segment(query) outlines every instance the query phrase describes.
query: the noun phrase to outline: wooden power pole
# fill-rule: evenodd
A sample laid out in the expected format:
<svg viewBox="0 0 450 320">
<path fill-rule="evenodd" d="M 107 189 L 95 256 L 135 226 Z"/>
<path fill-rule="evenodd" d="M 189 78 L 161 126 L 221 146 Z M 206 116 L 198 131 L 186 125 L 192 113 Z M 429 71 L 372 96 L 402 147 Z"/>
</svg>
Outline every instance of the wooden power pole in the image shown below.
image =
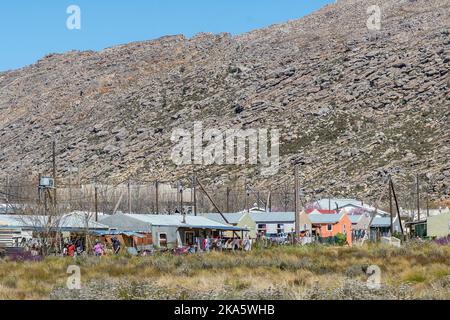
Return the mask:
<svg viewBox="0 0 450 320">
<path fill-rule="evenodd" d="M 298 236 L 299 232 L 299 189 L 298 166 L 296 163 L 294 170 L 294 180 L 295 190 L 294 194 L 295 198 L 295 235 Z"/>
<path fill-rule="evenodd" d="M 192 198 L 193 204 L 193 208 L 194 216 L 197 216 L 197 203 L 196 186 L 196 173 L 194 169 L 192 183 L 193 185 L 192 190 L 193 194 Z"/>
<path fill-rule="evenodd" d="M 155 181 L 155 202 L 156 210 L 156 214 L 160 214 L 159 209 L 159 181 Z"/>
<path fill-rule="evenodd" d="M 98 189 L 96 184 L 94 187 L 94 200 L 95 216 L 95 221 L 98 222 Z"/>
<path fill-rule="evenodd" d="M 56 176 L 57 172 L 56 163 L 56 140 L 54 139 L 52 143 L 52 168 L 54 185 L 53 186 L 53 204 L 54 206 L 55 212 L 56 214 L 57 196 L 57 180 Z"/>
<path fill-rule="evenodd" d="M 419 182 L 419 176 L 417 173 L 416 180 L 416 186 L 417 200 L 416 198 L 417 202 L 417 209 L 418 217 L 418 221 L 420 221 L 420 199 Z"/>
<path fill-rule="evenodd" d="M 390 229 L 391 237 L 392 237 L 394 233 L 393 220 L 393 207 L 392 190 L 391 183 L 391 179 L 389 176 L 389 197 L 390 215 Z"/>
<path fill-rule="evenodd" d="M 128 179 L 127 187 L 128 191 L 128 211 L 130 215 L 131 213 L 131 192 L 130 179 Z"/>
</svg>

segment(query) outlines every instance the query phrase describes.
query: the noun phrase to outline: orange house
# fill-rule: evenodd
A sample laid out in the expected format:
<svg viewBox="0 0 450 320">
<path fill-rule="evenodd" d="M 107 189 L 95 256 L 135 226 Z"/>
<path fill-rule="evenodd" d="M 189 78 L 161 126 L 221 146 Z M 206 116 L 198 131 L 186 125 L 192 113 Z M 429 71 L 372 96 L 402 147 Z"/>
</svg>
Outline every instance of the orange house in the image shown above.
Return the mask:
<svg viewBox="0 0 450 320">
<path fill-rule="evenodd" d="M 346 213 L 334 214 L 329 214 L 311 213 L 309 216 L 312 226 L 316 228 L 316 234 L 322 237 L 331 237 L 335 236 L 339 233 L 346 235 L 347 242 L 351 247 L 352 243 L 352 225 L 351 221 Z"/>
</svg>

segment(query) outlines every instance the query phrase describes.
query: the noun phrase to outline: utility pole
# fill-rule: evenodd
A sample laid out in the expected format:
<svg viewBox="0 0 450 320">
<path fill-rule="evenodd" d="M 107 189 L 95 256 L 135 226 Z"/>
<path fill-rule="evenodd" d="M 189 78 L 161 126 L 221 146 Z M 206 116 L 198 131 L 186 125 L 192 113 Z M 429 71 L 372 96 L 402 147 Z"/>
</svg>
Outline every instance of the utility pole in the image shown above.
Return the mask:
<svg viewBox="0 0 450 320">
<path fill-rule="evenodd" d="M 180 213 L 182 216 L 182 222 L 185 223 L 186 223 L 186 218 L 185 211 L 183 209 L 183 186 L 181 182 L 179 180 L 179 190 L 178 188 L 180 199 Z"/>
<path fill-rule="evenodd" d="M 53 201 L 55 212 L 56 214 L 57 196 L 57 188 L 56 167 L 56 140 L 54 139 L 52 143 L 52 151 L 53 175 L 54 184 L 53 187 Z"/>
<path fill-rule="evenodd" d="M 183 214 L 184 214 L 184 210 L 183 209 L 184 205 L 183 200 L 183 186 L 181 182 L 179 184 L 180 201 L 180 213 Z"/>
<path fill-rule="evenodd" d="M 94 190 L 94 200 L 95 216 L 95 221 L 98 222 L 98 189 L 96 184 L 95 183 Z"/>
<path fill-rule="evenodd" d="M 419 182 L 419 174 L 417 174 L 416 179 L 416 185 L 417 201 L 417 209 L 418 217 L 418 221 L 420 221 L 420 199 Z"/>
<path fill-rule="evenodd" d="M 38 175 L 38 207 L 40 211 L 41 199 L 41 194 L 42 192 L 40 184 L 41 182 L 41 176 L 42 176 L 40 172 Z"/>
<path fill-rule="evenodd" d="M 196 187 L 196 173 L 194 169 L 193 177 L 192 181 L 193 185 L 192 192 L 193 190 L 193 206 L 194 216 L 197 216 L 197 204 Z"/>
<path fill-rule="evenodd" d="M 251 189 L 249 185 L 247 184 L 246 183 L 245 192 L 246 190 L 245 205 L 246 209 L 249 214 L 250 211 L 250 207 L 248 202 L 251 191 Z"/>
<path fill-rule="evenodd" d="M 399 204 L 398 205 L 398 200 L 396 194 L 394 186 L 392 179 L 390 179 L 390 183 L 394 200 L 396 206 L 397 214 L 401 231 L 401 232 L 404 237 L 404 232 L 401 220 Z"/>
<path fill-rule="evenodd" d="M 156 213 L 159 214 L 159 182 L 158 179 L 155 183 L 155 197 L 156 209 Z"/>
<path fill-rule="evenodd" d="M 229 199 L 230 193 L 230 189 L 228 186 L 226 189 L 226 210 L 228 214 L 230 212 Z"/>
<path fill-rule="evenodd" d="M 288 210 L 288 203 L 289 199 L 288 198 L 288 193 L 286 188 L 284 191 L 284 211 L 287 212 Z M 287 189 L 287 186 L 286 187 Z"/>
<path fill-rule="evenodd" d="M 127 188 L 128 190 L 128 211 L 130 215 L 131 213 L 131 193 L 130 178 L 128 178 Z"/>
<path fill-rule="evenodd" d="M 8 214 L 9 200 L 9 195 L 8 197 L 9 191 L 9 177 L 7 174 L 5 182 L 5 203 L 6 201 L 5 213 Z"/>
<path fill-rule="evenodd" d="M 391 237 L 392 237 L 394 233 L 393 224 L 393 205 L 392 192 L 391 183 L 391 179 L 389 176 L 389 196 L 390 214 L 390 229 Z"/>
<path fill-rule="evenodd" d="M 299 185 L 298 168 L 298 164 L 296 164 L 294 168 L 294 182 L 295 190 L 294 194 L 295 198 L 295 236 L 297 237 L 299 233 L 299 216 L 298 218 L 299 212 Z"/>
</svg>

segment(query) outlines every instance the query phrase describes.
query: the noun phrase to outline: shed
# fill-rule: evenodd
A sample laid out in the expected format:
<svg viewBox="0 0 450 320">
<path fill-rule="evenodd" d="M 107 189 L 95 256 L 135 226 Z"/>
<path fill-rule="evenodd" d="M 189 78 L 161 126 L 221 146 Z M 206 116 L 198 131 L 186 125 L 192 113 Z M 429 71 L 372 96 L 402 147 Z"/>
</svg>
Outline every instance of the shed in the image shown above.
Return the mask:
<svg viewBox="0 0 450 320">
<path fill-rule="evenodd" d="M 223 214 L 230 225 L 240 227 L 248 230 L 248 236 L 253 239 L 256 238 L 256 223 L 248 212 L 237 212 L 235 213 L 223 213 Z M 220 213 L 209 213 L 205 215 L 209 219 L 225 224 L 227 223 L 223 218 Z M 226 234 L 231 237 L 231 231 L 227 231 Z"/>
<path fill-rule="evenodd" d="M 256 224 L 256 230 L 258 234 L 271 234 L 290 233 L 295 231 L 295 212 L 250 212 L 252 218 Z"/>
<path fill-rule="evenodd" d="M 112 228 L 116 228 L 125 231 L 129 231 L 152 235 L 152 244 L 157 247 L 163 247 L 172 248 L 183 245 L 194 245 L 199 240 L 209 237 L 221 237 L 223 232 L 229 231 L 244 232 L 248 229 L 223 224 L 201 216 L 181 215 L 164 215 L 142 214 L 116 214 L 114 215 L 102 217 L 101 222 L 106 225 Z"/>
</svg>

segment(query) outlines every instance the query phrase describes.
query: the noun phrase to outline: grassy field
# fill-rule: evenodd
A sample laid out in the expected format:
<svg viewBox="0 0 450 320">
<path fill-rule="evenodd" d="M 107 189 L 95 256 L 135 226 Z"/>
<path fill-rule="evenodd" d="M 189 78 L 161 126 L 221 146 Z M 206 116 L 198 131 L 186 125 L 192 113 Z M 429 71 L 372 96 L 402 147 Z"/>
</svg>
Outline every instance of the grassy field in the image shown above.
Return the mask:
<svg viewBox="0 0 450 320">
<path fill-rule="evenodd" d="M 206 254 L 185 256 L 161 255 L 149 257 L 135 257 L 123 256 L 107 257 L 63 258 L 51 257 L 42 262 L 20 262 L 0 261 L 0 299 L 276 299 L 450 299 L 450 246 L 439 246 L 431 243 L 421 244 L 416 243 L 399 248 L 376 245 L 368 245 L 364 247 L 331 247 L 319 246 L 297 247 L 275 247 L 267 249 L 257 249 L 251 252 L 222 253 L 214 252 Z M 79 265 L 81 272 L 81 290 L 69 290 L 66 286 L 68 265 Z M 381 288 L 368 289 L 366 269 L 372 265 L 379 266 L 381 273 Z"/>
</svg>

